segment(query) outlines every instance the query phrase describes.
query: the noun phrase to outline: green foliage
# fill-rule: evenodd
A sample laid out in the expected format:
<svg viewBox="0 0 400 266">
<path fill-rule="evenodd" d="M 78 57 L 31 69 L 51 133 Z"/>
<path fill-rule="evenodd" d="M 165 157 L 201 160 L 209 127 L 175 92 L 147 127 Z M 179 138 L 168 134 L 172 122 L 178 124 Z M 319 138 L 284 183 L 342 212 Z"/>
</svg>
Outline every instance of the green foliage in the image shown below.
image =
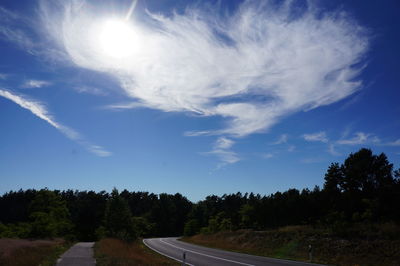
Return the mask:
<svg viewBox="0 0 400 266">
<path fill-rule="evenodd" d="M 329 167 L 325 176 L 324 190 L 328 193 L 331 194 L 336 194 L 341 192 L 341 188 L 343 185 L 343 178 L 344 180 L 343 174 L 343 170 L 341 166 L 337 163 L 332 163 Z"/>
<path fill-rule="evenodd" d="M 100 226 L 95 230 L 95 234 L 96 238 L 100 240 L 101 239 L 106 237 L 107 235 L 107 231 L 105 227 L 104 226 Z"/>
<path fill-rule="evenodd" d="M 239 212 L 241 216 L 241 227 L 244 228 L 252 228 L 254 227 L 253 224 L 255 213 L 255 207 L 249 204 L 243 204 Z"/>
<path fill-rule="evenodd" d="M 219 224 L 218 217 L 214 217 L 210 219 L 209 218 L 208 226 L 209 232 L 214 233 L 218 232 L 219 230 Z"/>
<path fill-rule="evenodd" d="M 224 218 L 220 221 L 219 230 L 222 231 L 232 231 L 233 226 L 230 218 Z"/>
<path fill-rule="evenodd" d="M 105 227 L 107 232 L 107 236 L 112 237 L 118 238 L 123 240 L 130 241 L 134 240 L 137 236 L 132 219 L 132 215 L 130 210 L 128 204 L 125 199 L 120 196 L 118 190 L 114 188 L 109 199 L 107 203 L 105 215 Z"/>
<path fill-rule="evenodd" d="M 0 238 L 6 238 L 13 237 L 13 234 L 12 236 L 9 228 L 9 227 L 0 222 Z"/>
<path fill-rule="evenodd" d="M 281 258 L 290 258 L 295 257 L 296 254 L 295 254 L 297 250 L 299 245 L 298 241 L 294 240 L 293 240 L 289 242 L 285 244 L 284 244 L 275 251 L 274 257 Z"/>
<path fill-rule="evenodd" d="M 142 217 L 138 216 L 140 217 L 133 217 L 132 219 L 133 225 L 138 236 L 145 237 L 147 237 L 151 235 L 151 234 L 154 230 L 155 225 L 154 223 L 150 223 L 146 217 Z"/>
<path fill-rule="evenodd" d="M 333 211 L 326 216 L 326 223 L 329 227 L 331 234 L 339 236 L 346 237 L 348 234 L 349 223 L 347 221 L 343 212 L 341 212 Z"/>
<path fill-rule="evenodd" d="M 199 229 L 199 224 L 197 220 L 195 219 L 191 219 L 185 224 L 184 231 L 184 235 L 187 236 L 192 236 L 198 233 L 200 228 Z"/>
<path fill-rule="evenodd" d="M 71 230 L 71 224 L 69 220 L 69 212 L 66 206 L 66 202 L 61 199 L 61 197 L 54 192 L 44 189 L 38 192 L 35 197 L 30 206 L 31 232 L 31 236 L 41 238 L 49 237 L 64 236 L 68 234 Z"/>
<path fill-rule="evenodd" d="M 211 234 L 213 233 L 209 230 L 209 227 L 203 227 L 201 228 L 200 229 L 200 234 L 204 235 Z"/>
<path fill-rule="evenodd" d="M 42 238 L 49 237 L 55 237 L 57 233 L 57 230 L 55 221 L 51 215 L 47 213 L 43 212 L 35 212 L 31 214 L 32 224 L 32 230 L 31 235 L 34 237 Z"/>
<path fill-rule="evenodd" d="M 0 238 L 29 238 L 31 235 L 31 224 L 27 223 L 21 223 L 5 225 L 1 223 L 0 224 Z"/>
<path fill-rule="evenodd" d="M 394 183 L 393 174 L 393 164 L 389 163 L 385 154 L 373 155 L 371 150 L 364 148 L 353 154 L 350 154 L 343 164 L 343 182 L 342 186 L 344 191 L 351 193 L 354 193 L 359 191 L 369 195 L 388 186 L 390 186 Z"/>
<path fill-rule="evenodd" d="M 220 212 L 215 216 L 211 217 L 208 222 L 208 226 L 206 227 L 201 228 L 200 232 L 204 234 L 217 233 L 215 232 L 224 231 L 229 231 L 233 230 L 233 225 L 231 219 L 232 218 L 228 218 L 226 213 L 224 212 Z"/>
<path fill-rule="evenodd" d="M 67 202 L 67 206 L 71 214 L 70 217 L 71 221 L 74 225 L 73 229 L 75 236 L 79 239 L 83 241 L 91 241 L 98 240 L 96 232 L 97 228 L 101 226 L 104 219 L 105 210 L 108 197 L 108 194 L 103 191 L 97 193 L 93 191 L 75 191 L 69 190 L 61 193 L 62 198 Z"/>
</svg>

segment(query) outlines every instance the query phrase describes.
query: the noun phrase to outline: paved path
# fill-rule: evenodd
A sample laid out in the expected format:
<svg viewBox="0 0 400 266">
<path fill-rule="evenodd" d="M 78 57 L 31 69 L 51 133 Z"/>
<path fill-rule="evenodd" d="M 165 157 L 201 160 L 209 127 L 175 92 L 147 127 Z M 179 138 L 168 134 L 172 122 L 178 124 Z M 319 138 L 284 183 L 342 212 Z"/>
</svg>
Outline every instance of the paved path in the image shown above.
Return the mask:
<svg viewBox="0 0 400 266">
<path fill-rule="evenodd" d="M 274 265 L 279 266 L 303 266 L 318 265 L 309 263 L 285 260 L 256 256 L 239 253 L 225 251 L 216 249 L 208 248 L 179 241 L 175 238 L 155 238 L 151 239 L 144 239 L 143 241 L 146 246 L 163 255 L 178 261 L 182 262 L 183 252 L 187 255 L 185 261 L 187 265 L 194 265 L 198 266 L 203 265 L 211 266 L 216 265 L 221 266 L 234 265 L 245 265 L 249 266 L 258 265 L 270 266 Z"/>
<path fill-rule="evenodd" d="M 92 266 L 96 265 L 96 261 L 93 257 L 93 248 L 94 242 L 79 242 L 73 246 L 68 250 L 58 259 L 57 266 Z"/>
</svg>

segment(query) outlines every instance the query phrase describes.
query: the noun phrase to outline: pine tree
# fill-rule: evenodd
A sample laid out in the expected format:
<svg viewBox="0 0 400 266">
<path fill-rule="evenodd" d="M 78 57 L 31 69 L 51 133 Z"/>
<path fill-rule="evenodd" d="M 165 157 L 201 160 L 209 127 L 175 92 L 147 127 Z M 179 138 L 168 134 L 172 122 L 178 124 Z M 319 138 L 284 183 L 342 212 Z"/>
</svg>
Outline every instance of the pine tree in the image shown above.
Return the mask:
<svg viewBox="0 0 400 266">
<path fill-rule="evenodd" d="M 124 198 L 121 197 L 117 189 L 114 188 L 108 201 L 107 204 L 105 216 L 105 227 L 107 231 L 107 236 L 114 237 L 129 241 L 134 240 L 137 236 L 134 227 L 132 219 L 132 215 L 127 202 Z"/>
</svg>

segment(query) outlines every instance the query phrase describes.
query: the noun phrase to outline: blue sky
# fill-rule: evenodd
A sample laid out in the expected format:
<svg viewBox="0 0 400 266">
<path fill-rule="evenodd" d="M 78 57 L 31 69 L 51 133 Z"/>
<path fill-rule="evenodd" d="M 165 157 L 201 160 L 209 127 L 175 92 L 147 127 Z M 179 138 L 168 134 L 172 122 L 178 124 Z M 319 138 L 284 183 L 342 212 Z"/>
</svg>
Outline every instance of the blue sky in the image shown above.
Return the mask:
<svg viewBox="0 0 400 266">
<path fill-rule="evenodd" d="M 100 1 L 23 1 L 3 0 L 0 5 L 0 193 L 18 189 L 36 188 L 94 190 L 122 189 L 183 194 L 195 202 L 211 194 L 220 195 L 239 191 L 267 194 L 292 188 L 311 188 L 322 185 L 324 173 L 331 162 L 342 162 L 347 155 L 363 147 L 371 148 L 375 153 L 385 152 L 397 169 L 400 164 L 399 54 L 398 49 L 400 20 L 396 13 L 400 6 L 396 1 L 194 1 Z"/>
</svg>

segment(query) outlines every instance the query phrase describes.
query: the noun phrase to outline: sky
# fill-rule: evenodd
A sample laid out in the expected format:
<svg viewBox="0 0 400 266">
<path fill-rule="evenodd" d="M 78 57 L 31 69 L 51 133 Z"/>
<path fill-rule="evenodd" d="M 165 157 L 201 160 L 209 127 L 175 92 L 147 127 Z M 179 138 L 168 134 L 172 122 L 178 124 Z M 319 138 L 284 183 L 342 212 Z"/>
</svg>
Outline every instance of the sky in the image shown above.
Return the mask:
<svg viewBox="0 0 400 266">
<path fill-rule="evenodd" d="M 364 147 L 372 149 L 374 153 L 385 153 L 396 169 L 400 167 L 400 124 L 399 83 L 400 55 L 398 51 L 400 17 L 396 16 L 400 6 L 397 0 L 373 1 L 168 1 L 145 0 L 129 1 L 39 0 L 1 0 L 0 8 L 0 193 L 18 189 L 39 188 L 109 191 L 113 188 L 160 193 L 181 193 L 194 202 L 212 194 L 221 195 L 226 193 L 251 192 L 264 195 L 293 188 L 301 189 L 322 186 L 327 167 L 333 162 L 342 162 L 350 154 Z"/>
</svg>

